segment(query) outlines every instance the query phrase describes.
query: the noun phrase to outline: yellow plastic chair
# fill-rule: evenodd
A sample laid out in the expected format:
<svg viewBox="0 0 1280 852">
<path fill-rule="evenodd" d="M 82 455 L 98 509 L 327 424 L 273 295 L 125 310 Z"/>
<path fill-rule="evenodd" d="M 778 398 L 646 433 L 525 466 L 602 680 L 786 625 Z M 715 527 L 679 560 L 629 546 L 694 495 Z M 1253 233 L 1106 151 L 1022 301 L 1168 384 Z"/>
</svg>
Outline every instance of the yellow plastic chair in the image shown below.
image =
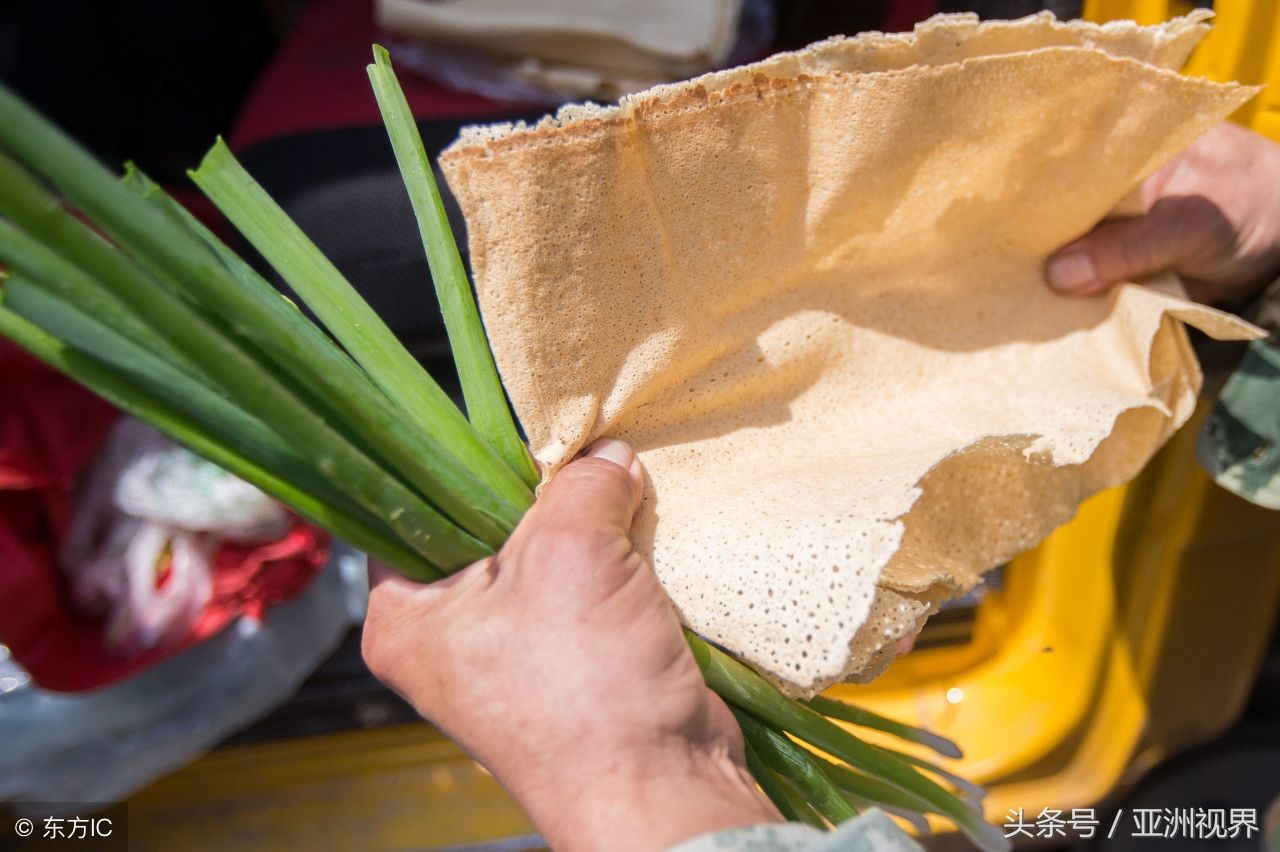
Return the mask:
<svg viewBox="0 0 1280 852">
<path fill-rule="evenodd" d="M 977 609 L 971 641 L 957 648 L 909 655 L 869 687 L 836 687 L 831 694 L 934 728 L 962 744 L 967 756 L 955 768 L 989 788 L 988 817 L 999 823 L 1021 808 L 1029 823 L 1045 808 L 1067 811 L 1098 805 L 1169 755 L 1218 736 L 1237 719 L 1255 679 L 1280 601 L 1280 516 L 1234 496 L 1214 484 L 1194 460 L 1194 438 L 1208 406 L 1204 406 L 1130 486 L 1109 490 L 1084 503 L 1074 520 L 1008 566 L 1004 588 L 988 596 Z M 1191 57 L 1185 73 L 1270 86 L 1232 118 L 1280 141 L 1280 5 L 1271 0 L 1217 0 L 1214 29 Z M 1133 19 L 1149 25 L 1192 11 L 1192 4 L 1167 0 L 1088 0 L 1084 15 L 1092 20 Z"/>
<path fill-rule="evenodd" d="M 1133 484 L 1098 494 L 1083 505 L 1075 519 L 1007 567 L 1003 589 L 989 594 L 977 610 L 972 640 L 957 647 L 908 655 L 870 686 L 835 686 L 830 694 L 939 731 L 962 745 L 966 756 L 950 766 L 989 789 L 987 816 L 998 824 L 1020 808 L 1030 822 L 1045 809 L 1093 808 L 1169 755 L 1219 735 L 1238 718 L 1256 676 L 1280 599 L 1280 526 L 1275 515 L 1221 489 L 1196 465 L 1193 451 L 1198 418 L 1177 435 Z"/>
<path fill-rule="evenodd" d="M 1280 67 L 1280 5 L 1272 0 L 1216 0 L 1213 29 L 1189 60 L 1185 73 L 1221 81 L 1236 81 L 1254 84 L 1267 84 L 1267 88 L 1232 118 L 1274 139 L 1280 139 Z M 1143 24 L 1155 24 L 1189 12 L 1195 6 L 1180 0 L 1086 0 L 1084 5 L 1085 17 L 1098 21 L 1133 19 Z"/>
</svg>

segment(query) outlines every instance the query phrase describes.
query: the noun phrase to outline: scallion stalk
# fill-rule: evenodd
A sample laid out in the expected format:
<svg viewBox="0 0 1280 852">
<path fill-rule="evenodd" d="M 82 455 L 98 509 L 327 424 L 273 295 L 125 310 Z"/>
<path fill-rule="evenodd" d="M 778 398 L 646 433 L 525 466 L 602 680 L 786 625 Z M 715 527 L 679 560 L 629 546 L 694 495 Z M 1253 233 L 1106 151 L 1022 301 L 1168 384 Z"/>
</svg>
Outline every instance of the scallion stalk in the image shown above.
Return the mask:
<svg viewBox="0 0 1280 852">
<path fill-rule="evenodd" d="M 873 729 L 892 734 L 902 739 L 924 745 L 944 756 L 956 759 L 963 757 L 961 750 L 954 742 L 929 731 L 902 723 L 849 704 L 820 695 L 808 700 L 809 706 L 823 715 L 859 726 Z"/>
<path fill-rule="evenodd" d="M 798 737 L 807 743 L 879 778 L 899 789 L 920 798 L 939 814 L 950 818 L 980 849 L 1005 849 L 1010 844 L 995 827 L 985 822 L 981 815 L 961 800 L 893 755 L 866 743 L 808 706 L 788 699 L 762 677 L 743 664 L 686 630 L 686 639 L 709 686 L 733 707 L 745 708 L 760 720 Z"/>
<path fill-rule="evenodd" d="M 439 304 L 446 327 L 471 423 L 485 440 L 531 488 L 539 482 L 539 474 L 512 418 L 462 260 L 451 230 L 429 158 L 406 99 L 391 67 L 389 53 L 379 45 L 373 46 L 375 61 L 367 70 L 418 225 Z"/>
<path fill-rule="evenodd" d="M 413 441 L 392 441 L 380 447 L 394 465 L 412 476 L 448 515 L 491 547 L 500 545 L 532 499 L 526 485 L 481 443 L 449 399 L 333 265 L 240 165 L 220 139 L 190 176 L 303 299 L 415 429 Z"/>
<path fill-rule="evenodd" d="M 88 274 L 191 362 L 199 364 L 218 389 L 246 411 L 271 413 L 273 429 L 304 452 L 316 453 L 318 471 L 336 487 L 345 488 L 364 509 L 386 520 L 407 545 L 421 553 L 430 552 L 452 564 L 465 565 L 493 550 L 462 530 L 378 466 L 301 400 L 290 387 L 225 335 L 200 310 L 157 281 L 61 206 L 59 201 L 32 180 L 17 179 L 15 164 L 5 158 L 6 172 L 0 174 L 5 191 L 0 194 L 0 208 L 13 222 Z M 6 244 L 0 244 L 0 260 L 16 265 L 25 259 Z M 134 198 L 131 192 L 117 185 L 115 189 Z"/>
<path fill-rule="evenodd" d="M 78 352 L 7 309 L 0 303 L 0 334 L 10 339 L 39 359 L 89 388 L 121 410 L 146 422 L 207 459 L 285 503 L 308 519 L 375 557 L 395 565 L 407 575 L 426 582 L 444 577 L 435 566 L 395 538 L 339 511 L 333 506 L 209 436 L 206 431 L 160 401 L 123 379 L 113 370 Z"/>
<path fill-rule="evenodd" d="M 975 807 L 979 807 L 985 796 L 985 790 L 976 784 L 947 769 L 938 766 L 930 761 L 911 754 L 894 749 L 882 747 L 884 751 L 897 757 L 901 760 L 927 772 L 953 786 L 961 797 Z"/>
<path fill-rule="evenodd" d="M 848 803 L 811 753 L 797 745 L 775 728 L 763 723 L 748 712 L 732 705 L 730 707 L 744 734 L 766 766 L 797 785 L 803 791 L 812 807 L 834 825 L 858 815 L 856 809 Z"/>
<path fill-rule="evenodd" d="M 753 744 L 744 734 L 744 747 L 745 757 L 748 767 L 761 789 L 787 821 L 800 822 L 819 828 L 825 829 L 826 825 L 818 813 L 765 764 Z"/>
</svg>

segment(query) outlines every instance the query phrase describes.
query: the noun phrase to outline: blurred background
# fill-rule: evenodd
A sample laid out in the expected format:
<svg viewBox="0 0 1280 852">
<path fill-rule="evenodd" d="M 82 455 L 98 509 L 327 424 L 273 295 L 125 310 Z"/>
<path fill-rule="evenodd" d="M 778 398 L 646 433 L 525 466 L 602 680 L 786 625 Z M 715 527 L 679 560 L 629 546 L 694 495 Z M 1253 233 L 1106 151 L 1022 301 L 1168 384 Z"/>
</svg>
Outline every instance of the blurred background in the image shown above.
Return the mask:
<svg viewBox="0 0 1280 852">
<path fill-rule="evenodd" d="M 93 562 L 85 529 L 137 531 L 145 512 L 121 505 L 112 516 L 85 514 L 90 483 L 129 475 L 155 446 L 74 391 L 0 350 L 0 511 L 0 635 L 21 637 L 0 654 L 0 806 L 20 815 L 35 802 L 93 802 L 128 818 L 131 849 L 541 849 L 526 818 L 492 778 L 368 674 L 358 652 L 366 582 L 361 555 L 251 507 L 253 533 L 218 516 L 219 549 L 204 564 L 159 578 L 141 608 L 104 615 L 101 575 L 66 569 L 69 551 Z M 569 101 L 604 100 L 840 34 L 905 30 L 939 10 L 1011 18 L 1049 9 L 1061 18 L 1164 20 L 1194 7 L 1179 0 L 793 0 L 666 0 L 651 3 L 515 0 L 6 0 L 0 7 L 0 77 L 112 165 L 132 160 L 244 251 L 184 177 L 217 135 L 224 135 L 245 165 L 355 285 L 444 386 L 457 387 L 415 226 L 365 75 L 373 41 L 390 47 L 429 150 L 434 155 L 466 124 L 539 117 Z M 1253 809 L 1260 823 L 1280 791 L 1280 522 L 1214 485 L 1194 462 L 1195 420 L 1165 449 L 1136 483 L 1091 498 L 1074 521 L 931 620 L 915 648 L 875 683 L 834 692 L 887 715 L 936 728 L 967 751 L 954 769 L 991 789 L 988 816 L 998 823 L 1021 809 L 1038 848 L 1206 847 L 1206 842 L 1103 837 L 1114 816 L 1145 808 Z M 1272 0 L 1219 0 L 1217 28 L 1193 57 L 1187 73 L 1248 82 L 1280 82 L 1280 17 Z M 1275 138 L 1280 128 L 1268 93 L 1234 118 Z M 23 443 L 17 417 L 45 425 L 60 451 L 42 455 Z M 1043 816 L 1056 810 L 1082 823 L 1046 833 Z M 58 643 L 39 633 L 32 613 L 64 628 Z M 1260 848 L 1256 837 L 1212 841 L 1212 848 Z M 1085 815 L 1103 827 L 1085 838 Z"/>
</svg>

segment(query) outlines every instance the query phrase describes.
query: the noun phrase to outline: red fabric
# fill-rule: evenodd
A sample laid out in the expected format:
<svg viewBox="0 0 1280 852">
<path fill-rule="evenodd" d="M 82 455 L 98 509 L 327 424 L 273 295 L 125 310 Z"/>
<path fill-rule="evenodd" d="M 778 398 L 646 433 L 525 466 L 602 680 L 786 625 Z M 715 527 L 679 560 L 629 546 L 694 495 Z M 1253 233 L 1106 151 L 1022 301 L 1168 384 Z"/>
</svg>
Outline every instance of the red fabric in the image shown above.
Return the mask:
<svg viewBox="0 0 1280 852">
<path fill-rule="evenodd" d="M 79 613 L 68 605 L 55 559 L 71 513 L 71 490 L 78 474 L 88 465 L 118 414 L 104 402 L 0 338 L 0 640 L 41 686 L 59 691 L 81 691 L 109 684 L 142 670 L 210 636 L 242 614 L 259 619 L 267 609 L 298 594 L 327 561 L 328 537 L 323 532 L 298 521 L 284 538 L 262 547 L 222 546 L 215 557 L 213 596 L 197 621 L 181 642 L 128 658 L 114 657 L 103 644 L 103 620 Z"/>
<path fill-rule="evenodd" d="M 0 340 L 0 460 L 0 490 L 67 489 L 96 451 L 117 413 L 106 403 L 91 395 L 7 341 Z"/>
<path fill-rule="evenodd" d="M 884 31 L 890 33 L 911 31 L 916 23 L 923 21 L 937 12 L 938 8 L 938 0 L 893 0 L 885 15 Z"/>
<path fill-rule="evenodd" d="M 381 124 L 381 118 L 364 68 L 372 61 L 371 45 L 389 39 L 374 25 L 373 0 L 317 0 L 310 5 L 291 34 L 256 83 L 241 112 L 228 142 L 238 151 L 265 140 L 305 132 Z M 406 72 L 398 76 L 414 115 L 420 118 L 486 118 L 528 110 L 527 106 L 504 104 L 480 96 L 454 91 Z"/>
<path fill-rule="evenodd" d="M 346 127 L 377 125 L 382 121 L 364 69 L 372 60 L 371 44 L 395 39 L 376 27 L 372 0 L 314 0 L 256 83 L 241 112 L 229 140 L 233 148 L 239 151 L 263 141 L 292 134 Z M 421 119 L 446 118 L 489 118 L 528 111 L 528 105 L 506 104 L 477 95 L 455 91 L 409 73 L 398 75 L 414 115 Z M 908 31 L 938 10 L 938 0 L 892 0 L 885 14 L 883 28 L 887 32 Z"/>
</svg>

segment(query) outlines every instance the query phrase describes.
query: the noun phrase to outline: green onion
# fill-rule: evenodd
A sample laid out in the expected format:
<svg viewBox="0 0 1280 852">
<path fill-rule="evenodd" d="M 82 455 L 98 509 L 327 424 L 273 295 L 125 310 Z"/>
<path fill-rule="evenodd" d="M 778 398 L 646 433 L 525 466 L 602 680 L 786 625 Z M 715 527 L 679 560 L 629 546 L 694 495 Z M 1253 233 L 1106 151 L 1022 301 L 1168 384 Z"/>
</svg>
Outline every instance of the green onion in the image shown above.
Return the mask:
<svg viewBox="0 0 1280 852">
<path fill-rule="evenodd" d="M 530 487 L 537 484 L 539 475 L 512 418 L 467 277 L 419 131 L 391 66 L 388 51 L 377 45 L 373 47 L 375 62 L 367 69 L 420 231 L 437 297 L 447 330 L 471 422 L 482 436 Z"/>
<path fill-rule="evenodd" d="M 932 774 L 954 787 L 960 796 L 974 806 L 979 806 L 985 797 L 985 790 L 972 782 L 927 760 L 911 754 L 890 748 L 884 748 L 884 751 L 897 757 L 901 760 Z"/>
<path fill-rule="evenodd" d="M 909 812 L 929 812 L 933 809 L 928 803 L 919 797 L 903 791 L 880 779 L 819 758 L 814 758 L 832 781 L 838 788 L 863 800 L 880 806 L 894 808 Z"/>
<path fill-rule="evenodd" d="M 847 800 L 857 808 L 878 808 L 888 813 L 898 816 L 908 822 L 919 835 L 928 835 L 931 831 L 928 819 L 918 811 L 898 808 L 862 798 L 842 789 Z"/>
<path fill-rule="evenodd" d="M 161 402 L 123 380 L 111 369 L 76 351 L 0 305 L 0 333 L 46 363 L 88 387 L 121 410 L 144 421 L 218 465 L 284 502 L 309 519 L 377 558 L 395 565 L 407 575 L 425 582 L 444 577 L 431 563 L 386 534 L 340 512 L 332 506 L 208 436 L 204 430 Z"/>
<path fill-rule="evenodd" d="M 4 220 L 0 220 L 0 252 L 11 269 L 92 316 L 115 318 L 114 323 L 120 335 L 141 346 L 166 363 L 190 376 L 200 375 L 198 368 L 150 327 L 132 314 L 124 303 L 98 285 L 94 279 L 56 253 Z M 11 180 L 15 177 L 7 167 L 11 163 L 0 154 L 0 181 Z"/>
<path fill-rule="evenodd" d="M 744 734 L 766 766 L 796 784 L 802 791 L 813 808 L 834 825 L 857 815 L 857 811 L 844 798 L 810 752 L 797 745 L 776 729 L 764 724 L 749 713 L 731 705 L 732 711 Z"/>
<path fill-rule="evenodd" d="M 383 447 L 393 465 L 414 471 L 413 479 L 457 522 L 496 549 L 506 537 L 501 530 L 514 524 L 527 506 L 527 489 L 517 477 L 495 460 L 495 475 L 509 477 L 498 492 L 470 471 L 484 463 L 485 454 L 448 398 L 332 264 L 245 171 L 220 139 L 190 176 L 287 281 L 381 389 L 420 432 L 416 447 L 396 441 Z M 459 444 L 447 443 L 455 435 L 469 435 L 474 453 L 470 467 L 455 455 Z"/>
<path fill-rule="evenodd" d="M 996 827 L 985 822 L 979 812 L 892 754 L 866 743 L 809 707 L 785 697 L 762 677 L 743 664 L 686 631 L 686 639 L 709 686 L 733 707 L 745 709 L 762 721 L 790 734 L 891 785 L 926 802 L 934 812 L 951 819 L 981 849 L 1005 849 L 1009 844 Z"/>
<path fill-rule="evenodd" d="M 809 706 L 826 716 L 856 725 L 886 732 L 905 740 L 922 744 L 947 757 L 958 759 L 964 755 L 955 743 L 930 731 L 910 726 L 857 707 L 823 696 L 816 696 L 808 701 Z"/>
<path fill-rule="evenodd" d="M 191 303 L 155 281 L 148 273 L 89 229 L 32 180 L 10 168 L 0 174 L 5 190 L 0 196 L 0 211 L 10 216 L 15 223 L 86 272 L 191 362 L 199 363 L 213 384 L 247 412 L 271 412 L 274 428 L 303 453 L 315 454 L 317 471 L 336 488 L 345 488 L 364 509 L 386 520 L 409 546 L 426 555 L 427 550 L 451 564 L 464 565 L 493 551 L 408 490 L 398 479 L 389 479 L 369 457 L 343 437 L 270 370 L 237 345 Z M 26 259 L 12 244 L 0 244 L 0 260 L 19 268 Z M 133 193 L 113 182 L 117 192 L 134 199 Z"/>
<path fill-rule="evenodd" d="M 0 209 L 31 233 L 99 279 L 180 349 L 205 350 L 189 355 L 213 371 L 224 391 L 261 394 L 256 400 L 241 399 L 247 410 L 279 409 L 282 419 L 292 411 L 291 429 L 304 436 L 300 448 L 316 444 L 318 434 L 331 432 L 329 418 L 349 423 L 375 452 L 388 458 L 397 478 L 406 477 L 419 493 L 431 492 L 434 501 L 468 515 L 493 514 L 509 522 L 500 495 L 479 493 L 474 506 L 457 499 L 457 490 L 468 490 L 481 466 L 464 471 L 451 466 L 443 449 L 428 464 L 421 457 L 435 449 L 430 434 L 412 431 L 384 396 L 366 380 L 356 381 L 335 363 L 336 347 L 328 351 L 316 344 L 316 335 L 299 331 L 306 320 L 277 293 L 253 290 L 228 272 L 206 245 L 162 210 L 120 184 L 72 140 L 0 86 L 0 147 L 59 189 L 148 271 L 114 257 L 108 245 L 64 210 L 51 194 L 27 181 L 4 181 Z M 327 441 L 322 441 L 354 468 L 348 481 L 352 492 L 383 505 L 386 515 L 400 507 L 394 521 L 418 548 L 430 539 L 449 545 L 437 558 L 456 568 L 496 548 L 497 541 L 482 543 L 396 484 L 379 494 L 369 492 L 376 484 L 369 468 L 338 442 Z M 256 350 L 272 355 L 272 372 L 250 367 L 246 349 L 218 342 L 210 334 L 213 316 L 222 317 L 231 333 L 252 342 Z M 275 371 L 287 372 L 316 398 L 328 400 L 334 409 L 321 415 L 302 411 L 290 403 L 299 396 Z M 404 495 L 401 507 L 390 502 Z M 182 292 L 181 303 L 169 292 Z M 522 499 L 518 492 L 508 502 Z"/>
<path fill-rule="evenodd" d="M 173 366 L 162 354 L 130 339 L 98 320 L 97 315 L 80 309 L 75 301 L 65 301 L 17 273 L 7 279 L 4 306 L 44 330 L 133 380 L 139 388 L 158 398 L 173 400 L 175 410 L 205 427 L 229 448 L 305 487 L 307 491 L 369 526 L 380 529 L 384 525 L 350 501 L 346 494 L 314 474 L 314 467 L 296 453 L 293 447 L 255 418 Z"/>
<path fill-rule="evenodd" d="M 789 821 L 800 822 L 819 828 L 825 828 L 826 824 L 819 814 L 809 804 L 766 765 L 750 739 L 746 739 L 744 733 L 744 751 L 748 767 L 761 789 L 785 818 Z"/>
</svg>

